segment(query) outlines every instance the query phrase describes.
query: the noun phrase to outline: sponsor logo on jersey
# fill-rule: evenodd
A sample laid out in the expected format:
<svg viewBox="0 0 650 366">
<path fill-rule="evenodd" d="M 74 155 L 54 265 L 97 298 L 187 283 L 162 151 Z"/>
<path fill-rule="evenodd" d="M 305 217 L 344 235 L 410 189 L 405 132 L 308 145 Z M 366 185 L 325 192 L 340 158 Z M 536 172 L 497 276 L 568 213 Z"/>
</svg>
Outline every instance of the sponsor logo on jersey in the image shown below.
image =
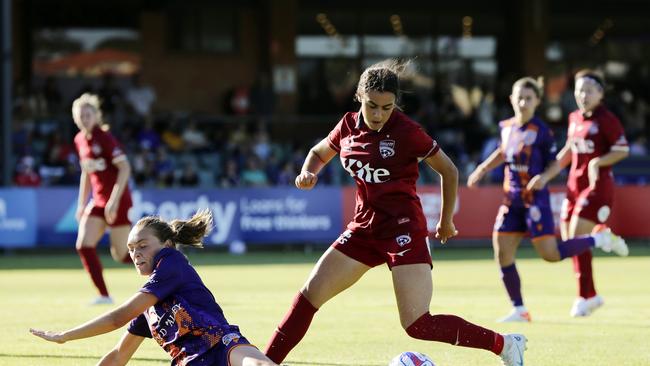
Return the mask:
<svg viewBox="0 0 650 366">
<path fill-rule="evenodd" d="M 508 165 L 509 169 L 514 172 L 528 172 L 529 166 L 525 164 L 516 164 L 512 163 Z"/>
<path fill-rule="evenodd" d="M 351 237 L 352 235 L 352 231 L 348 230 L 347 230 L 341 234 L 337 239 L 337 242 L 341 244 L 345 244 Z"/>
<path fill-rule="evenodd" d="M 346 152 L 352 152 L 354 148 L 359 147 L 363 150 L 366 150 L 366 147 L 370 145 L 372 143 L 366 142 L 365 143 L 359 142 L 355 142 L 353 136 L 349 137 L 349 138 L 342 140 L 342 149 Z"/>
<path fill-rule="evenodd" d="M 391 157 L 395 155 L 395 140 L 381 140 L 379 144 L 379 149 L 381 156 L 385 159 Z"/>
<path fill-rule="evenodd" d="M 393 260 L 398 256 L 403 257 L 405 253 L 409 252 L 412 248 L 408 248 L 408 249 L 403 250 L 399 252 L 394 253 L 388 252 L 387 253 Z"/>
<path fill-rule="evenodd" d="M 401 217 L 403 218 L 399 218 L 397 222 L 399 224 L 397 225 L 402 224 L 410 222 L 410 218 L 406 217 Z"/>
<path fill-rule="evenodd" d="M 98 158 L 96 159 L 83 159 L 81 162 L 82 167 L 86 172 L 91 173 L 98 171 L 103 171 L 105 170 L 107 166 L 104 158 Z"/>
<path fill-rule="evenodd" d="M 572 140 L 571 149 L 572 151 L 579 154 L 592 154 L 595 150 L 595 144 L 592 140 L 588 139 L 580 138 L 575 138 Z"/>
<path fill-rule="evenodd" d="M 360 161 L 356 159 L 350 158 L 342 158 L 343 168 L 353 177 L 357 177 L 362 180 L 368 183 L 382 183 L 388 181 L 390 178 L 390 173 L 387 169 L 383 168 L 374 168 L 370 167 L 369 163 L 364 164 Z"/>
<path fill-rule="evenodd" d="M 395 239 L 397 243 L 400 247 L 402 247 L 410 243 L 412 239 L 411 238 L 409 234 L 406 234 L 398 236 Z"/>
<path fill-rule="evenodd" d="M 228 333 L 222 337 L 222 343 L 227 346 L 232 342 L 234 341 L 236 343 L 238 342 L 241 337 L 242 336 L 238 333 Z"/>
</svg>

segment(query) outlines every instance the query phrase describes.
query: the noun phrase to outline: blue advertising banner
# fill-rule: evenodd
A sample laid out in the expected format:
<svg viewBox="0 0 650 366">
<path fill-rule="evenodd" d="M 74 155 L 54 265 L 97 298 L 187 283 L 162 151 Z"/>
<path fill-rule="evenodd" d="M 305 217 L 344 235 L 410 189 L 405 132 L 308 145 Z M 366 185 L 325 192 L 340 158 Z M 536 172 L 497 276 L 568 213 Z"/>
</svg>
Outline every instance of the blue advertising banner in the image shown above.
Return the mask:
<svg viewBox="0 0 650 366">
<path fill-rule="evenodd" d="M 211 209 L 215 225 L 212 232 L 206 239 L 206 244 L 227 244 L 237 240 L 247 243 L 330 243 L 343 231 L 342 214 L 342 194 L 340 188 L 321 188 L 308 191 L 286 188 L 215 190 L 185 189 L 145 189 L 132 192 L 134 205 L 129 212 L 129 218 L 134 222 L 145 215 L 158 215 L 167 220 L 177 218 L 186 219 L 199 209 Z M 25 218 L 22 224 L 26 231 L 32 230 L 32 236 L 22 240 L 30 245 L 53 246 L 74 246 L 78 225 L 74 217 L 77 204 L 77 188 L 41 188 L 20 190 L 25 193 L 19 196 L 12 190 L 0 190 L 0 197 L 7 197 L 8 202 L 20 202 L 26 211 L 20 215 Z M 10 211 L 9 218 L 18 215 L 18 211 Z M 0 239 L 0 245 L 6 246 L 5 242 Z M 31 195 L 31 201 L 23 196 Z M 0 205 L 0 220 L 2 214 Z"/>
<path fill-rule="evenodd" d="M 34 190 L 30 189 L 4 189 L 0 190 L 0 246 L 7 247 L 28 247 L 35 246 L 37 237 L 36 233 L 37 221 L 36 213 L 37 211 L 36 196 Z"/>
</svg>

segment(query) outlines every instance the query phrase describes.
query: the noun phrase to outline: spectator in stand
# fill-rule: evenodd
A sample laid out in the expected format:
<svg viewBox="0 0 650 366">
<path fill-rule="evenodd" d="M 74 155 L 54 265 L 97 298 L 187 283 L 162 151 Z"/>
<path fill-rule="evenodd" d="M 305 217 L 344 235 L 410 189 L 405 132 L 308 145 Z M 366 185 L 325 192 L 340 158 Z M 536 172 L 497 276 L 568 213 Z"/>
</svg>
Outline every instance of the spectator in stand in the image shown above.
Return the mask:
<svg viewBox="0 0 650 366">
<path fill-rule="evenodd" d="M 156 94 L 153 88 L 142 83 L 142 79 L 140 73 L 134 73 L 131 79 L 132 86 L 126 91 L 126 100 L 129 106 L 140 119 L 145 119 L 151 116 L 152 107 L 156 100 Z"/>
<path fill-rule="evenodd" d="M 138 134 L 137 139 L 140 146 L 146 151 L 156 152 L 161 144 L 160 136 L 154 128 L 153 120 L 149 117 L 146 117 L 144 125 Z"/>
<path fill-rule="evenodd" d="M 198 152 L 205 149 L 208 145 L 207 139 L 203 131 L 199 130 L 196 122 L 192 120 L 182 134 L 182 138 L 185 144 L 187 150 L 192 151 Z"/>
<path fill-rule="evenodd" d="M 225 165 L 224 173 L 220 180 L 220 186 L 223 188 L 232 188 L 240 186 L 240 178 L 238 166 L 237 161 L 233 159 L 228 159 Z"/>
<path fill-rule="evenodd" d="M 157 180 L 157 185 L 160 187 L 169 187 L 173 185 L 174 177 L 174 169 L 172 161 L 170 159 L 164 146 L 161 146 L 157 149 L 156 154 L 155 166 L 154 168 Z"/>
<path fill-rule="evenodd" d="M 183 138 L 180 133 L 181 129 L 177 121 L 173 121 L 170 126 L 165 129 L 164 130 L 161 136 L 162 140 L 172 152 L 180 152 L 185 148 Z"/>
<path fill-rule="evenodd" d="M 241 182 L 244 186 L 253 187 L 264 187 L 269 185 L 268 177 L 262 166 L 262 162 L 255 156 L 249 156 L 246 162 L 246 168 L 242 171 L 241 176 Z"/>
<path fill-rule="evenodd" d="M 35 170 L 34 165 L 35 165 L 34 158 L 30 156 L 23 156 L 17 166 L 17 170 L 16 174 L 14 178 L 14 182 L 17 186 L 26 187 L 35 187 L 40 186 L 41 182 L 41 178 Z"/>
<path fill-rule="evenodd" d="M 184 167 L 183 171 L 179 179 L 179 184 L 183 187 L 194 187 L 198 186 L 199 182 L 199 178 L 195 168 L 193 164 L 188 163 Z"/>
</svg>

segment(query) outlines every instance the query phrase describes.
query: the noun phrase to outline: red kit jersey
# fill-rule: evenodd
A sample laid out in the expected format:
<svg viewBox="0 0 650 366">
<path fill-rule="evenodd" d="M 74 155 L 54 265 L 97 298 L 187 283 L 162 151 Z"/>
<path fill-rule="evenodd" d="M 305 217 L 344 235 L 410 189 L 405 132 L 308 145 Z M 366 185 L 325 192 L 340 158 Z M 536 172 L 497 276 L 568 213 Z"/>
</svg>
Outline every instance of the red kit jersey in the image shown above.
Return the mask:
<svg viewBox="0 0 650 366">
<path fill-rule="evenodd" d="M 623 127 L 618 118 L 609 111 L 602 104 L 594 110 L 591 117 L 584 117 L 579 110 L 572 112 L 569 116 L 568 136 L 567 140 L 571 144 L 572 162 L 567 185 L 569 190 L 576 192 L 582 191 L 589 186 L 588 171 L 588 163 L 594 158 L 604 155 L 613 150 L 624 151 L 629 150 Z M 600 168 L 600 174 L 597 187 L 613 186 L 613 178 L 610 166 Z"/>
<path fill-rule="evenodd" d="M 341 120 L 329 134 L 327 140 L 331 148 L 339 153 L 342 166 L 354 179 L 357 186 L 355 215 L 353 220 L 347 227 L 350 231 L 367 233 L 377 238 L 395 237 L 406 234 L 413 236 L 427 233 L 427 227 L 421 204 L 416 192 L 416 182 L 419 176 L 418 165 L 420 160 L 437 153 L 439 149 L 438 144 L 415 122 L 399 111 L 394 110 L 386 123 L 380 131 L 373 131 L 366 126 L 360 112 L 350 112 L 345 114 Z"/>
<path fill-rule="evenodd" d="M 92 189 L 94 205 L 100 207 L 104 207 L 109 199 L 114 185 L 117 179 L 118 170 L 114 164 L 127 158 L 120 147 L 118 141 L 108 132 L 96 127 L 92 130 L 90 139 L 87 139 L 83 132 L 78 132 L 74 139 L 75 145 L 78 152 L 82 168 L 90 177 Z M 127 186 L 124 192 L 124 196 L 130 197 L 130 193 Z"/>
</svg>

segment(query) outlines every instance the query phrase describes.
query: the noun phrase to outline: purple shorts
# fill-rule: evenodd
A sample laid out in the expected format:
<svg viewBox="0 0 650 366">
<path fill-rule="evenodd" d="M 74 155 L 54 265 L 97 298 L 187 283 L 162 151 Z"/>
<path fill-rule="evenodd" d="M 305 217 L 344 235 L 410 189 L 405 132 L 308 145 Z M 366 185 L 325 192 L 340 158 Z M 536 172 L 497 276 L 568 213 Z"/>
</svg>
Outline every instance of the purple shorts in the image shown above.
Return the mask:
<svg viewBox="0 0 650 366">
<path fill-rule="evenodd" d="M 516 206 L 511 207 L 506 205 L 501 205 L 497 215 L 494 227 L 494 231 L 500 233 L 528 233 L 533 240 L 548 235 L 555 236 L 555 229 L 552 208 L 548 205 L 536 206 L 538 205 L 532 205 L 528 207 Z"/>
<path fill-rule="evenodd" d="M 241 334 L 236 326 L 232 326 L 230 332 L 226 332 L 219 343 L 214 346 L 208 351 L 196 359 L 192 360 L 192 365 L 209 366 L 231 366 L 229 359 L 230 353 L 236 347 L 244 345 L 250 345 L 249 341 Z"/>
</svg>

